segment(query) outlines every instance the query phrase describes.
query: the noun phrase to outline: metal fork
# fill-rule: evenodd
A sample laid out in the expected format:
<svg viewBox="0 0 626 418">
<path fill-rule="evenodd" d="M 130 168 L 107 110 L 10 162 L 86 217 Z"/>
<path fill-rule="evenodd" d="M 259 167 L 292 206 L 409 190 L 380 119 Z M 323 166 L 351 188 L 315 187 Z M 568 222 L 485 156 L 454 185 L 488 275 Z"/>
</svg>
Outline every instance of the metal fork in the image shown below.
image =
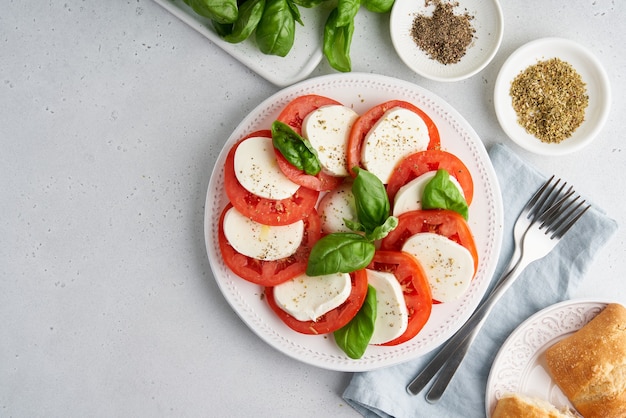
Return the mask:
<svg viewBox="0 0 626 418">
<path fill-rule="evenodd" d="M 507 270 L 491 292 L 466 323 L 443 347 L 420 374 L 407 386 L 407 390 L 414 395 L 420 392 L 441 369 L 440 376 L 427 395 L 426 400 L 434 404 L 439 400 L 493 307 L 500 298 L 530 263 L 543 257 L 550 252 L 562 237 L 589 207 L 584 200 L 579 202 L 580 196 L 572 197 L 575 192 L 571 189 L 564 191 L 565 183 L 557 190 L 558 180 L 552 185 L 553 176 L 529 201 L 518 218 L 514 230 L 516 249 Z"/>
<path fill-rule="evenodd" d="M 567 191 L 564 191 L 567 183 L 563 182 L 557 190 L 557 188 L 561 182 L 561 179 L 555 179 L 554 174 L 536 191 L 523 208 L 514 225 L 513 234 L 514 250 L 507 267 L 500 280 L 502 280 L 508 276 L 519 261 L 521 255 L 522 241 L 523 237 L 527 230 L 537 219 L 540 215 L 548 209 L 560 198 L 567 196 L 571 196 L 574 192 L 571 185 Z"/>
</svg>

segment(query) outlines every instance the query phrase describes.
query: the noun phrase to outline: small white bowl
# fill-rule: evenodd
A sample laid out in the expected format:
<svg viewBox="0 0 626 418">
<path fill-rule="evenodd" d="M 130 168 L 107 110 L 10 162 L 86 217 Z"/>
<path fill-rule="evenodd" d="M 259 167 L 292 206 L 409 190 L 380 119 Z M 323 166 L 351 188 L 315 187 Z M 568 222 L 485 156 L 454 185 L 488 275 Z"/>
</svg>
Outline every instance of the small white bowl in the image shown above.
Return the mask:
<svg viewBox="0 0 626 418">
<path fill-rule="evenodd" d="M 511 140 L 527 150 L 541 155 L 562 155 L 577 151 L 586 146 L 595 138 L 604 125 L 608 117 L 611 101 L 611 91 L 607 74 L 598 59 L 588 50 L 582 46 L 570 40 L 559 38 L 544 38 L 527 43 L 515 51 L 504 63 L 497 77 L 494 90 L 494 105 L 497 118 L 502 128 Z M 552 58 L 558 58 L 572 65 L 585 83 L 589 100 L 584 122 L 575 130 L 571 136 L 558 143 L 546 143 L 527 132 L 517 121 L 517 115 L 513 107 L 510 92 L 511 84 L 514 78 L 530 66 Z"/>
<path fill-rule="evenodd" d="M 403 62 L 416 73 L 424 77 L 437 81 L 457 81 L 468 78 L 482 70 L 494 57 L 501 43 L 503 32 L 503 14 L 498 0 L 441 0 L 450 2 L 454 1 L 459 3 L 454 9 L 454 14 L 459 15 L 467 13 L 473 17 L 471 24 L 475 30 L 474 39 L 459 62 L 445 65 L 428 56 L 426 52 L 420 49 L 412 37 L 411 32 L 414 19 L 417 15 L 431 16 L 435 8 L 435 4 L 426 6 L 424 0 L 395 0 L 390 16 L 390 32 L 393 45 L 397 53 Z"/>
</svg>

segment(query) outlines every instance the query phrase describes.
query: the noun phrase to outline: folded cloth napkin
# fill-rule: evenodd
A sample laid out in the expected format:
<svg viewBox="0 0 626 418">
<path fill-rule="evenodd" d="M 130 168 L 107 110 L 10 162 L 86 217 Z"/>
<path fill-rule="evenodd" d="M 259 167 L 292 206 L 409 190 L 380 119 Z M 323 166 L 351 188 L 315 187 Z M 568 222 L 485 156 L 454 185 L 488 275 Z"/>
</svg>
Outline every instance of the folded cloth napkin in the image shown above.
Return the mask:
<svg viewBox="0 0 626 418">
<path fill-rule="evenodd" d="M 550 305 L 567 299 L 583 278 L 596 253 L 617 230 L 617 223 L 593 206 L 572 228 L 550 254 L 528 266 L 517 281 L 495 306 L 443 397 L 437 404 L 429 404 L 424 397 L 427 389 L 415 396 L 408 394 L 406 386 L 433 356 L 434 352 L 405 363 L 368 372 L 355 373 L 342 397 L 355 409 L 365 417 L 421 417 L 472 418 L 485 416 L 485 392 L 489 371 L 499 348 L 508 336 L 517 326 L 534 313 Z M 504 234 L 501 254 L 495 277 L 500 277 L 513 251 L 512 229 L 517 216 L 527 201 L 547 178 L 524 162 L 505 145 L 497 144 L 488 151 L 495 169 L 502 192 L 504 205 Z"/>
</svg>

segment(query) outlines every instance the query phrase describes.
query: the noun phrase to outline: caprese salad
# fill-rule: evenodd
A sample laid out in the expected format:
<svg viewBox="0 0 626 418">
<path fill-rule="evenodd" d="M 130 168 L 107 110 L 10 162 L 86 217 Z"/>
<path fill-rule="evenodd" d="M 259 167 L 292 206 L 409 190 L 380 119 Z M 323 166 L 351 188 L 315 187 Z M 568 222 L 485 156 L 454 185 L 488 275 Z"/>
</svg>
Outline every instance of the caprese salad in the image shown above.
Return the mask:
<svg viewBox="0 0 626 418">
<path fill-rule="evenodd" d="M 229 150 L 224 167 L 225 190 L 229 200 L 218 221 L 219 246 L 226 265 L 239 277 L 263 287 L 267 304 L 287 326 L 297 332 L 315 335 L 332 333 L 337 344 L 350 358 L 361 358 L 369 345 L 398 345 L 415 337 L 429 320 L 433 304 L 459 299 L 470 285 L 478 265 L 478 254 L 467 219 L 474 192 L 471 174 L 460 159 L 441 148 L 438 129 L 428 115 L 411 103 L 395 100 L 382 103 L 361 114 L 331 98 L 315 95 L 303 95 L 290 102 L 267 129 L 249 133 Z"/>
</svg>

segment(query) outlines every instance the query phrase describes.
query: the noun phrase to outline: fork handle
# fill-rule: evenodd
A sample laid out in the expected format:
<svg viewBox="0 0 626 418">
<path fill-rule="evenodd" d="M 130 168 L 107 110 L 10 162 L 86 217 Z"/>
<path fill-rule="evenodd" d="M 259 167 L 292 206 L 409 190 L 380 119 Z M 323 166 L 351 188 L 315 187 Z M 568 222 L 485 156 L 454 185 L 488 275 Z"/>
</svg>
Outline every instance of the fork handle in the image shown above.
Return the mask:
<svg viewBox="0 0 626 418">
<path fill-rule="evenodd" d="M 479 332 L 487 316 L 486 314 L 482 319 L 471 331 L 465 340 L 457 346 L 457 348 L 452 355 L 442 366 L 439 374 L 435 379 L 433 385 L 427 393 L 426 398 L 427 401 L 432 404 L 437 403 L 441 398 L 469 349 Z"/>
<path fill-rule="evenodd" d="M 438 401 L 461 362 L 494 305 L 518 277 L 528 263 L 520 259 L 513 269 L 503 275 L 496 286 L 484 301 L 470 317 L 466 323 L 445 343 L 441 349 L 407 387 L 408 392 L 415 395 L 422 391 L 438 372 L 442 370 L 441 376 L 429 393 L 427 399 L 430 403 L 434 403 Z"/>
<path fill-rule="evenodd" d="M 445 391 L 476 337 L 480 331 L 493 307 L 497 301 L 508 289 L 525 268 L 525 264 L 520 266 L 521 259 L 515 263 L 511 263 L 511 268 L 507 273 L 503 275 L 487 298 L 472 316 L 468 322 L 472 321 L 473 328 L 468 331 L 465 337 L 462 341 L 449 341 L 452 343 L 456 342 L 456 350 L 450 355 L 445 363 L 441 365 L 439 375 L 435 378 L 435 382 L 426 395 L 426 400 L 430 403 L 434 403 L 438 402 Z M 485 308 L 488 303 L 490 305 Z"/>
</svg>

